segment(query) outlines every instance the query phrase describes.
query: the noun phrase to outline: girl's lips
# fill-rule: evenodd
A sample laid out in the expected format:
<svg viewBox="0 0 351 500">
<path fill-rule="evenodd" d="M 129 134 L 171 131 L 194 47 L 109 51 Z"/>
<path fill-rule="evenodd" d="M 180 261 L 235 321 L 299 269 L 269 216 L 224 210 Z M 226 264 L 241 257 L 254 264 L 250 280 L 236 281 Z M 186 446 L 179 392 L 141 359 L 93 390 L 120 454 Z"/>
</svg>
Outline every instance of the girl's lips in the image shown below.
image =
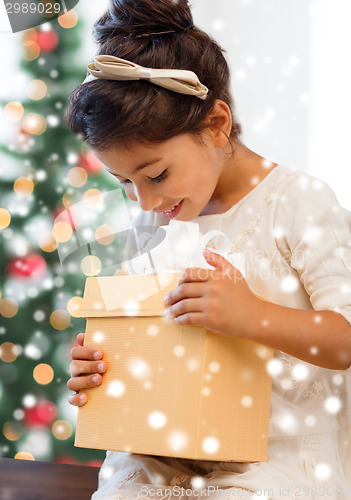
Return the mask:
<svg viewBox="0 0 351 500">
<path fill-rule="evenodd" d="M 169 211 L 165 211 L 159 212 L 163 216 L 167 218 L 173 218 L 177 216 L 181 208 L 182 204 L 184 200 L 181 200 L 173 209 Z"/>
</svg>

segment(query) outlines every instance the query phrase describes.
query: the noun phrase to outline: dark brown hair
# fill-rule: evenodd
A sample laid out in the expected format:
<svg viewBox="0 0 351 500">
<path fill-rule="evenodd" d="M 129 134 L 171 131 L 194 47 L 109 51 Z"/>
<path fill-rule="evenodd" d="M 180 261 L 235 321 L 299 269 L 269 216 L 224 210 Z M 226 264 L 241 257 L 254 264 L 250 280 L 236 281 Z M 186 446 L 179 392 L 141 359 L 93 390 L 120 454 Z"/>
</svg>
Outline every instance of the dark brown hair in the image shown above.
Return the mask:
<svg viewBox="0 0 351 500">
<path fill-rule="evenodd" d="M 235 140 L 241 133 L 240 124 L 235 120 L 230 92 L 230 78 L 229 69 L 221 47 L 207 34 L 193 25 L 193 20 L 187 0 L 111 0 L 109 10 L 94 24 L 94 36 L 99 45 L 98 54 L 107 54 L 126 59 L 146 67 L 159 68 L 186 69 L 195 72 L 202 83 L 210 89 L 206 100 L 202 100 L 194 96 L 177 93 L 163 88 L 146 81 L 133 81 L 95 80 L 78 86 L 69 97 L 69 106 L 65 114 L 66 121 L 73 132 L 79 135 L 96 150 L 102 150 L 121 143 L 125 145 L 135 142 L 161 142 L 183 133 L 198 135 L 207 127 L 206 119 L 213 108 L 216 99 L 220 99 L 229 105 L 232 113 L 233 123 L 230 138 Z"/>
</svg>

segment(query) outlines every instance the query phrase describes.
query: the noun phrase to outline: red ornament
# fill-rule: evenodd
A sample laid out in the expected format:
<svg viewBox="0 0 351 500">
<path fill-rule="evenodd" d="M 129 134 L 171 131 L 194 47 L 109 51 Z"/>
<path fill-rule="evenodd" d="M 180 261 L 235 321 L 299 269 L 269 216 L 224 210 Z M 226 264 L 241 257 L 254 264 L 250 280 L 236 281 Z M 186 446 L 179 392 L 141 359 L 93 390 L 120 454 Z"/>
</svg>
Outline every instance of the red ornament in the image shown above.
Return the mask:
<svg viewBox="0 0 351 500">
<path fill-rule="evenodd" d="M 43 401 L 38 404 L 37 411 L 38 416 L 41 421 L 46 424 L 49 425 L 54 421 L 57 413 L 57 411 L 56 407 L 54 403 L 50 401 Z"/>
<path fill-rule="evenodd" d="M 57 47 L 59 40 L 58 34 L 54 31 L 53 30 L 49 31 L 42 31 L 38 32 L 37 38 L 37 42 L 42 52 L 49 52 L 53 51 Z"/>
<path fill-rule="evenodd" d="M 79 156 L 79 159 L 77 165 L 83 168 L 91 175 L 98 175 L 103 169 L 103 164 L 99 161 L 95 155 L 93 155 L 89 150 L 88 152 L 83 154 Z"/>
<path fill-rule="evenodd" d="M 37 407 L 32 407 L 34 408 L 25 408 L 24 411 L 25 416 L 24 419 L 25 424 L 29 427 L 42 425 L 37 413 Z"/>
<path fill-rule="evenodd" d="M 50 426 L 55 419 L 57 411 L 55 404 L 50 401 L 44 401 L 39 402 L 39 404 L 31 408 L 24 408 L 25 418 L 25 424 L 29 427 L 35 426 L 38 427 L 46 427 Z"/>
<path fill-rule="evenodd" d="M 32 256 L 16 258 L 10 261 L 6 269 L 9 276 L 16 278 L 41 278 L 45 273 L 47 268 L 45 259 L 39 255 L 30 255 Z"/>
</svg>

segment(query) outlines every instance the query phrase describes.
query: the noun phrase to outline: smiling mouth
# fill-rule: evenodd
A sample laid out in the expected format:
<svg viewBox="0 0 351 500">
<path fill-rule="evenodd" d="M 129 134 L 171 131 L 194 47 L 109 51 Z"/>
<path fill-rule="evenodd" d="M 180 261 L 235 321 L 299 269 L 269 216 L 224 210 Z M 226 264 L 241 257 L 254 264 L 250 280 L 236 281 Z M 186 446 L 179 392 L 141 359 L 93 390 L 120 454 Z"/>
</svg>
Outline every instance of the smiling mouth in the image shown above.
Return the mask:
<svg viewBox="0 0 351 500">
<path fill-rule="evenodd" d="M 182 200 L 177 204 L 175 205 L 169 210 L 155 210 L 156 213 L 159 213 L 170 214 L 178 207 Z"/>
</svg>

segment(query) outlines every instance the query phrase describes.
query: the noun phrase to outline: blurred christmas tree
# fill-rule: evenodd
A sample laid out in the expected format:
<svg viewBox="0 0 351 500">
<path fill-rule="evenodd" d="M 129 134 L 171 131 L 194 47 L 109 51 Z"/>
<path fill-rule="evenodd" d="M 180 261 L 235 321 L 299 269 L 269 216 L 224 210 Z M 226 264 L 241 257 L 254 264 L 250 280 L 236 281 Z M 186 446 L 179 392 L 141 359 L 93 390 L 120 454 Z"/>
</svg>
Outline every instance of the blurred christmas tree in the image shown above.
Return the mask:
<svg viewBox="0 0 351 500">
<path fill-rule="evenodd" d="M 84 266 L 79 253 L 64 269 L 60 264 L 57 251 L 59 245 L 74 241 L 76 227 L 80 223 L 79 216 L 69 217 L 70 207 L 82 205 L 106 218 L 106 213 L 99 208 L 99 198 L 117 187 L 115 181 L 102 171 L 102 165 L 66 127 L 63 116 L 69 92 L 83 80 L 86 70 L 79 58 L 82 32 L 77 13 L 73 9 L 60 18 L 37 28 L 24 31 L 22 69 L 31 79 L 26 89 L 29 100 L 2 103 L 2 121 L 18 125 L 17 133 L 11 144 L 1 145 L 1 170 L 7 174 L 1 184 L 0 201 L 0 456 L 70 463 L 89 463 L 99 465 L 105 455 L 103 451 L 74 448 L 76 410 L 66 401 L 70 393 L 66 385 L 69 375 L 70 351 L 77 334 L 85 329 L 85 320 L 78 317 L 86 275 L 97 275 L 99 270 L 113 263 L 111 258 L 103 265 L 100 258 L 95 256 L 94 269 Z M 112 227 L 96 220 L 93 225 L 90 214 L 85 226 L 82 220 L 81 229 L 89 241 L 93 240 L 109 255 L 116 256 L 123 246 Z"/>
</svg>

